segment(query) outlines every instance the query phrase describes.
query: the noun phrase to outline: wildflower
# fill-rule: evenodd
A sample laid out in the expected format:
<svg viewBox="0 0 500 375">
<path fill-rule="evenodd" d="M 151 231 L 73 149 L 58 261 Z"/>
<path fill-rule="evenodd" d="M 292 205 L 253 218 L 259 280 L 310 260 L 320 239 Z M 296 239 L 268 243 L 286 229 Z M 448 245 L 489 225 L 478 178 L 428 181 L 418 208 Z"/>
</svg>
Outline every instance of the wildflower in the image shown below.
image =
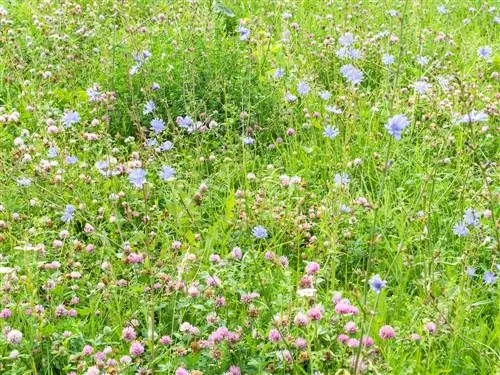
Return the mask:
<svg viewBox="0 0 500 375">
<path fill-rule="evenodd" d="M 347 80 L 354 86 L 358 84 L 362 81 L 364 74 L 358 69 L 352 65 L 348 64 L 341 67 L 340 71 L 346 80 Z"/>
<path fill-rule="evenodd" d="M 496 277 L 493 272 L 488 271 L 486 272 L 485 272 L 483 276 L 483 280 L 486 285 L 494 285 L 496 282 Z"/>
<path fill-rule="evenodd" d="M 312 275 L 313 275 L 319 272 L 320 268 L 319 264 L 315 262 L 309 262 L 306 267 L 305 270 L 307 274 Z"/>
<path fill-rule="evenodd" d="M 173 179 L 174 178 L 176 174 L 176 170 L 173 168 L 169 166 L 164 166 L 159 174 L 160 179 L 164 181 L 168 181 Z"/>
<path fill-rule="evenodd" d="M 87 88 L 86 91 L 86 93 L 90 102 L 98 101 L 101 95 L 101 93 L 97 84 L 94 84 L 91 88 Z"/>
<path fill-rule="evenodd" d="M 250 145 L 254 144 L 254 139 L 251 137 L 247 137 L 243 138 L 243 144 L 246 145 Z"/>
<path fill-rule="evenodd" d="M 319 93 L 319 96 L 322 98 L 320 99 L 326 100 L 330 99 L 331 95 L 332 94 L 328 91 L 323 91 Z"/>
<path fill-rule="evenodd" d="M 180 367 L 176 369 L 175 374 L 176 375 L 189 375 L 189 371 L 188 371 L 185 369 L 181 367 Z"/>
<path fill-rule="evenodd" d="M 158 119 L 156 118 L 151 121 L 151 129 L 154 133 L 158 134 L 165 130 L 165 123 L 162 119 Z"/>
<path fill-rule="evenodd" d="M 82 354 L 86 356 L 90 356 L 93 352 L 94 349 L 93 348 L 91 345 L 85 345 L 82 351 Z"/>
<path fill-rule="evenodd" d="M 435 323 L 433 322 L 429 322 L 424 325 L 424 328 L 428 333 L 433 334 L 436 332 L 437 328 Z"/>
<path fill-rule="evenodd" d="M 412 334 L 411 334 L 410 338 L 412 341 L 416 341 L 417 342 L 421 340 L 421 339 L 420 335 L 419 335 L 415 333 L 414 333 Z"/>
<path fill-rule="evenodd" d="M 49 148 L 47 155 L 48 158 L 56 158 L 58 156 L 57 149 L 55 146 L 53 146 Z"/>
<path fill-rule="evenodd" d="M 168 345 L 170 344 L 172 340 L 171 340 L 170 336 L 162 336 L 160 339 L 160 343 L 163 345 Z"/>
<path fill-rule="evenodd" d="M 16 181 L 18 185 L 19 186 L 23 187 L 27 187 L 31 185 L 31 179 L 24 177 L 17 179 Z"/>
<path fill-rule="evenodd" d="M 356 348 L 359 347 L 359 340 L 354 338 L 349 338 L 346 343 L 348 347 L 352 348 Z"/>
<path fill-rule="evenodd" d="M 342 46 L 346 47 L 351 45 L 354 41 L 354 37 L 352 33 L 346 32 L 348 33 L 346 33 L 340 37 L 339 38 L 339 42 Z"/>
<path fill-rule="evenodd" d="M 283 69 L 281 68 L 277 68 L 274 74 L 274 78 L 277 79 L 281 79 L 284 75 L 285 74 Z"/>
<path fill-rule="evenodd" d="M 233 258 L 237 260 L 241 260 L 243 255 L 241 249 L 238 247 L 234 247 L 232 250 L 231 255 Z"/>
<path fill-rule="evenodd" d="M 447 13 L 447 10 L 445 6 L 443 5 L 439 5 L 437 8 L 438 13 L 441 15 L 443 15 Z"/>
<path fill-rule="evenodd" d="M 474 267 L 468 266 L 465 271 L 465 272 L 467 276 L 467 277 L 471 278 L 475 276 L 476 269 Z"/>
<path fill-rule="evenodd" d="M 144 353 L 144 348 L 141 343 L 137 342 L 133 342 L 130 347 L 129 353 L 133 356 L 139 356 Z"/>
<path fill-rule="evenodd" d="M 325 105 L 325 110 L 328 112 L 335 114 L 341 114 L 342 112 L 342 110 L 341 110 L 335 106 L 331 106 L 327 105 L 326 107 Z"/>
<path fill-rule="evenodd" d="M 7 319 L 11 317 L 12 315 L 11 309 L 5 308 L 0 312 L 0 318 L 3 319 Z"/>
<path fill-rule="evenodd" d="M 374 341 L 371 337 L 367 336 L 363 336 L 363 338 L 361 340 L 362 345 L 365 347 L 371 347 L 373 345 Z"/>
<path fill-rule="evenodd" d="M 326 138 L 333 139 L 339 134 L 339 131 L 337 129 L 330 126 L 326 126 L 323 132 L 323 136 Z"/>
<path fill-rule="evenodd" d="M 349 339 L 349 337 L 345 334 L 339 334 L 337 337 L 337 339 L 340 343 L 345 344 L 346 344 Z"/>
<path fill-rule="evenodd" d="M 477 226 L 479 223 L 480 213 L 479 213 L 471 208 L 468 208 L 465 212 L 463 216 L 463 221 L 466 225 L 473 226 Z"/>
<path fill-rule="evenodd" d="M 428 57 L 422 56 L 418 56 L 416 60 L 419 65 L 423 66 L 427 65 L 429 60 Z"/>
<path fill-rule="evenodd" d="M 370 286 L 373 291 L 378 294 L 380 294 L 381 290 L 385 288 L 386 288 L 386 281 L 381 279 L 378 273 L 369 280 Z"/>
<path fill-rule="evenodd" d="M 147 174 L 145 170 L 141 168 L 139 168 L 132 170 L 129 174 L 129 180 L 133 186 L 138 188 L 142 188 L 144 183 L 146 182 L 145 180 L 146 174 Z"/>
<path fill-rule="evenodd" d="M 280 341 L 281 340 L 281 336 L 280 332 L 276 329 L 271 329 L 268 335 L 268 337 L 269 341 L 275 343 Z"/>
<path fill-rule="evenodd" d="M 382 57 L 382 61 L 384 65 L 388 66 L 393 64 L 395 59 L 394 56 L 390 55 L 391 54 L 384 53 Z"/>
<path fill-rule="evenodd" d="M 298 327 L 303 327 L 307 325 L 309 321 L 309 320 L 308 316 L 303 313 L 299 312 L 295 317 L 294 320 L 294 324 Z"/>
<path fill-rule="evenodd" d="M 302 350 L 306 348 L 307 346 L 307 342 L 304 338 L 300 337 L 298 337 L 295 342 L 294 344 L 297 349 L 302 349 Z"/>
<path fill-rule="evenodd" d="M 10 331 L 9 331 L 6 337 L 7 341 L 11 344 L 16 345 L 20 343 L 22 341 L 23 335 L 19 330 L 14 329 Z"/>
<path fill-rule="evenodd" d="M 314 306 L 309 310 L 307 315 L 311 320 L 315 320 L 316 321 L 321 319 L 322 317 L 322 308 L 319 306 Z"/>
<path fill-rule="evenodd" d="M 261 225 L 258 225 L 252 229 L 252 233 L 255 238 L 259 239 L 263 239 L 267 238 L 268 234 L 266 228 Z"/>
<path fill-rule="evenodd" d="M 299 95 L 303 96 L 307 95 L 310 90 L 310 88 L 308 84 L 304 81 L 302 81 L 297 84 L 297 91 Z"/>
<path fill-rule="evenodd" d="M 453 231 L 454 234 L 460 237 L 464 237 L 467 236 L 468 232 L 468 229 L 465 223 L 464 222 L 460 222 L 454 226 Z"/>
<path fill-rule="evenodd" d="M 392 117 L 388 120 L 388 122 L 385 127 L 390 135 L 396 138 L 396 140 L 400 140 L 402 131 L 409 125 L 409 121 L 405 114 L 400 114 Z"/>
<path fill-rule="evenodd" d="M 480 58 L 487 59 L 491 56 L 492 52 L 492 48 L 489 46 L 478 47 L 477 53 Z"/>
<path fill-rule="evenodd" d="M 61 216 L 61 221 L 66 222 L 71 222 L 73 219 L 73 213 L 74 213 L 76 209 L 73 205 L 69 204 L 67 205 L 66 206 L 65 211 L 62 217 Z"/>
<path fill-rule="evenodd" d="M 65 160 L 67 164 L 72 165 L 77 163 L 79 159 L 75 156 L 72 156 L 68 155 Z"/>
<path fill-rule="evenodd" d="M 286 99 L 288 103 L 292 103 L 296 101 L 297 99 L 298 98 L 294 95 L 290 93 L 288 93 L 285 95 L 285 99 Z"/>
<path fill-rule="evenodd" d="M 80 116 L 78 112 L 74 111 L 66 111 L 63 115 L 61 119 L 62 122 L 66 128 L 70 127 L 72 124 L 77 123 L 80 121 Z"/>
<path fill-rule="evenodd" d="M 431 87 L 432 86 L 428 83 L 424 81 L 417 81 L 413 86 L 415 92 L 421 95 L 424 95 Z"/>
<path fill-rule="evenodd" d="M 488 120 L 488 116 L 485 112 L 479 111 L 473 111 L 468 114 L 463 115 L 462 117 L 457 120 L 455 120 L 455 122 L 460 123 L 467 123 L 484 122 Z"/>
<path fill-rule="evenodd" d="M 143 113 L 145 115 L 149 114 L 155 111 L 156 109 L 156 103 L 155 105 L 154 101 L 151 100 L 149 101 L 148 101 L 144 104 Z"/>
<path fill-rule="evenodd" d="M 238 25 L 237 31 L 240 35 L 240 40 L 243 41 L 248 41 L 248 40 L 250 36 L 250 30 L 240 25 L 239 27 Z"/>
<path fill-rule="evenodd" d="M 340 174 L 336 174 L 334 177 L 334 181 L 336 186 L 344 186 L 344 187 L 348 185 L 350 181 L 350 178 L 348 174 L 346 173 L 342 173 Z"/>
<path fill-rule="evenodd" d="M 386 340 L 393 339 L 391 338 L 395 337 L 395 333 L 394 329 L 390 326 L 389 325 L 385 325 L 381 327 L 379 331 L 379 335 L 381 339 Z"/>
<path fill-rule="evenodd" d="M 174 148 L 174 144 L 170 141 L 166 141 L 162 143 L 156 150 L 160 152 L 167 151 L 169 151 L 173 149 Z"/>
<path fill-rule="evenodd" d="M 179 127 L 186 129 L 190 128 L 194 123 L 193 119 L 191 117 L 187 116 L 184 117 L 180 116 L 176 118 L 176 123 L 177 123 Z"/>
<path fill-rule="evenodd" d="M 136 333 L 133 327 L 127 326 L 129 327 L 125 327 L 122 331 L 122 338 L 126 341 L 130 342 L 136 339 Z"/>
</svg>

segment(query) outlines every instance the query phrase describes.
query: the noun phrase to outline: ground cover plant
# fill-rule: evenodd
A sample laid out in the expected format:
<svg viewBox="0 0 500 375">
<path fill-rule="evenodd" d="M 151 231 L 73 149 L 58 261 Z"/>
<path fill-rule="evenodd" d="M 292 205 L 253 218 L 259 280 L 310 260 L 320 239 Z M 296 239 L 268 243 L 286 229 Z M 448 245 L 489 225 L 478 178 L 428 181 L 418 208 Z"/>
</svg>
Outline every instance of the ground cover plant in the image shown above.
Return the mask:
<svg viewBox="0 0 500 375">
<path fill-rule="evenodd" d="M 8 374 L 450 374 L 493 374 L 499 371 L 498 226 L 499 23 L 500 13 L 494 1 L 452 0 L 347 1 L 341 0 L 170 0 L 100 1 L 13 0 L 0 2 L 0 374 Z"/>
</svg>

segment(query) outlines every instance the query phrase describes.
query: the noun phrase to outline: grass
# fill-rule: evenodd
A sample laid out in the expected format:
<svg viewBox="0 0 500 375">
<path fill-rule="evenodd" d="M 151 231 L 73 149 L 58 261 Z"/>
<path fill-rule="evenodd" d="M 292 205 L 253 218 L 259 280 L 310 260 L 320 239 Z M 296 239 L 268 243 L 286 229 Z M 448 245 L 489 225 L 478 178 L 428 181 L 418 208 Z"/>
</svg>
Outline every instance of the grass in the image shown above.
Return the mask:
<svg viewBox="0 0 500 375">
<path fill-rule="evenodd" d="M 11 374 L 328 374 L 332 373 L 459 374 L 491 374 L 499 371 L 498 256 L 498 41 L 498 12 L 491 2 L 467 1 L 300 1 L 20 1 L 0 3 L 0 290 L 0 373 Z M 409 124 L 397 138 L 386 127 L 396 115 L 405 115 Z M 364 73 L 360 82 L 352 84 L 342 73 L 348 63 Z M 156 134 L 151 128 L 152 119 L 163 119 L 164 129 Z M 175 169 L 175 175 L 162 179 L 160 174 L 166 165 Z M 385 283 L 376 293 L 372 280 L 377 273 Z M 262 225 L 268 235 L 260 239 L 252 231 Z M 347 314 L 338 312 L 348 303 L 358 310 Z M 78 113 L 75 121 L 64 124 L 70 110 Z M 394 330 L 395 336 L 385 340 L 380 331 Z M 143 110 L 149 100 L 156 106 L 150 114 Z M 296 321 L 301 313 L 309 315 L 306 325 Z M 358 345 L 366 335 L 374 342 L 369 345 Z M 145 171 L 145 179 L 134 180 L 134 173 Z M 168 140 L 174 146 L 168 150 L 158 149 Z M 392 64 L 384 64 L 384 53 L 392 56 Z M 337 130 L 332 138 L 325 136 L 329 128 Z M 276 329 L 280 339 L 269 337 Z"/>
</svg>

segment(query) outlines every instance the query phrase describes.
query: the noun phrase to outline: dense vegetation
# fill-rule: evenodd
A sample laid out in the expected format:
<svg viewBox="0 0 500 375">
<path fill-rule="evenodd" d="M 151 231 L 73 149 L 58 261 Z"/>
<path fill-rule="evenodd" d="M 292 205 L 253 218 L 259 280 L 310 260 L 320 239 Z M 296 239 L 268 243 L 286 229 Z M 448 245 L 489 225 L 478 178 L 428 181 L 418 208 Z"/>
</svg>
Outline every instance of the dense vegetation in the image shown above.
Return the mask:
<svg viewBox="0 0 500 375">
<path fill-rule="evenodd" d="M 500 14 L 492 1 L 452 1 L 236 0 L 37 1 L 0 1 L 0 374 L 360 374 L 493 374 L 499 370 L 498 221 L 499 28 Z"/>
</svg>

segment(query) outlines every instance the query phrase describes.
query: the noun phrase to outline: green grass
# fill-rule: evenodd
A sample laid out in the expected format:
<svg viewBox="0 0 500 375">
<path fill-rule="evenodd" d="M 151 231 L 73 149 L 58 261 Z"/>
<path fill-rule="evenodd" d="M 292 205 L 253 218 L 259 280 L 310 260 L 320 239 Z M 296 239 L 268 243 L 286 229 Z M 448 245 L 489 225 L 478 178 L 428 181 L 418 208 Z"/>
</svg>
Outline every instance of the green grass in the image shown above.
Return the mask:
<svg viewBox="0 0 500 375">
<path fill-rule="evenodd" d="M 223 374 L 236 365 L 243 374 L 336 374 L 361 372 L 384 374 L 492 374 L 499 371 L 498 285 L 484 275 L 498 275 L 498 172 L 499 12 L 490 1 L 415 1 L 183 1 L 0 1 L 0 58 L 0 309 L 6 317 L 0 319 L 0 374 L 94 374 L 95 366 L 105 374 L 172 374 L 182 367 L 196 374 Z M 374 345 L 368 348 L 351 348 L 337 339 L 351 319 L 358 328 L 349 338 L 373 337 Z M 132 345 L 121 337 L 123 328 L 132 326 L 145 351 L 120 364 Z M 339 58 L 340 37 L 352 32 L 360 59 Z M 360 310 L 356 317 L 337 314 L 332 298 L 339 292 Z M 397 141 L 385 128 L 391 116 L 405 114 L 410 122 Z M 478 214 L 477 224 L 469 224 L 467 236 L 459 237 L 453 231 L 469 207 Z M 293 322 L 296 315 L 321 305 L 322 318 L 301 327 Z M 342 76 L 341 67 L 351 63 L 365 74 L 360 84 L 353 86 Z M 115 157 L 116 176 L 102 176 L 95 163 Z M 224 326 L 238 338 L 208 344 L 210 334 Z M 128 174 L 139 167 L 148 172 L 142 188 L 132 186 Z M 203 128 L 191 133 L 177 125 L 178 117 L 189 116 Z M 388 283 L 379 295 L 370 289 L 369 279 L 376 274 Z M 455 121 L 476 110 L 488 116 L 481 121 L 462 123 Z M 62 118 L 66 111 L 77 111 L 81 120 L 64 128 Z M 157 174 L 167 165 L 176 169 L 175 178 L 163 182 Z M 150 129 L 153 117 L 164 120 L 166 129 L 156 136 Z M 396 337 L 382 341 L 378 330 L 385 325 L 395 328 Z M 304 279 L 308 262 L 317 262 L 321 270 L 309 280 Z M 86 90 L 97 84 L 103 100 L 89 101 Z M 133 75 L 135 54 L 152 53 Z M 180 332 L 184 321 L 200 329 L 195 336 Z M 269 237 L 257 240 L 251 230 L 262 224 Z M 333 176 L 347 172 L 350 183 L 339 187 Z M 75 310 L 77 316 L 56 316 L 57 306 Z M 267 337 L 271 329 L 279 329 L 282 339 L 274 344 Z M 71 222 L 61 221 L 67 205 L 75 207 Z M 422 95 L 413 86 L 422 79 L 431 85 Z M 144 103 L 151 100 L 157 105 L 153 114 L 143 114 Z M 339 130 L 334 140 L 323 136 L 326 125 Z M 174 143 L 173 150 L 161 152 L 154 149 L 167 140 Z M 306 96 L 296 92 L 301 80 L 311 87 Z M 13 344 L 11 329 L 22 331 L 23 340 Z M 126 260 L 130 252 L 143 255 L 136 265 Z M 239 25 L 251 31 L 248 40 L 240 40 Z M 480 58 L 478 48 L 491 46 L 491 56 Z M 205 284 L 208 276 L 220 278 L 220 287 Z M 259 295 L 247 304 L 240 297 L 253 291 Z M 382 62 L 384 52 L 395 57 L 392 66 Z M 314 297 L 299 296 L 307 287 L 316 289 Z M 81 354 L 85 344 L 94 347 L 92 357 Z M 232 258 L 234 247 L 242 248 L 242 260 Z M 426 323 L 435 322 L 436 333 L 425 332 Z M 95 361 L 94 353 L 105 351 L 106 361 Z M 307 340 L 304 349 L 295 347 L 297 337 Z M 332 94 L 326 101 L 318 95 L 326 89 Z M 79 158 L 74 165 L 64 161 L 69 155 Z M 31 179 L 30 186 L 19 186 L 22 177 Z M 161 336 L 170 336 L 171 344 L 160 344 Z M 326 106 L 339 107 L 339 115 L 329 112 Z M 474 277 L 466 276 L 468 266 L 476 269 Z M 284 178 L 300 177 L 287 187 Z M 417 63 L 420 55 L 428 58 L 427 65 Z M 282 78 L 274 77 L 278 67 L 285 72 Z M 46 155 L 55 146 L 57 157 Z M 288 103 L 286 94 L 298 96 Z M 7 120 L 16 111 L 17 121 Z M 159 145 L 146 145 L 153 138 Z"/>
</svg>

